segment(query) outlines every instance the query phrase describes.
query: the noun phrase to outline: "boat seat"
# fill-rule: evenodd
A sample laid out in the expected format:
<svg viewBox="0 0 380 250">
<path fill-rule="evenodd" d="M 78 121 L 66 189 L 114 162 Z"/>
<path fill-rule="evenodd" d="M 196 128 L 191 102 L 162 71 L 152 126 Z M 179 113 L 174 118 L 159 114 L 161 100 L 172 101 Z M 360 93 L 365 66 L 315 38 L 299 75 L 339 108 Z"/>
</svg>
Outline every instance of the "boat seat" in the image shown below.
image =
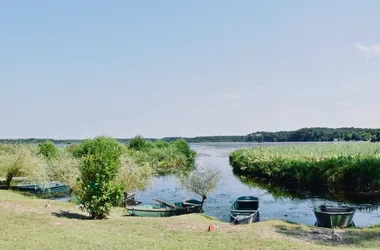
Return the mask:
<svg viewBox="0 0 380 250">
<path fill-rule="evenodd" d="M 130 193 L 124 192 L 124 206 L 133 206 L 143 203 L 139 201 L 137 201 L 135 199 L 135 193 Z"/>
<path fill-rule="evenodd" d="M 256 210 L 230 210 L 230 212 L 243 213 L 253 213 L 258 211 Z"/>
<path fill-rule="evenodd" d="M 257 210 L 259 206 L 259 205 L 258 201 L 250 200 L 252 201 L 243 200 L 245 201 L 239 200 L 237 201 L 238 205 L 238 210 Z"/>
<path fill-rule="evenodd" d="M 338 207 L 326 206 L 322 205 L 320 208 L 322 212 L 337 212 L 335 213 L 342 212 L 350 212 L 354 211 L 354 209 L 350 207 Z"/>
<path fill-rule="evenodd" d="M 176 202 L 173 204 L 177 207 L 182 208 L 183 206 L 182 202 Z"/>
<path fill-rule="evenodd" d="M 200 204 L 198 204 L 187 202 L 183 202 L 181 203 L 185 205 L 196 206 L 200 206 Z"/>
</svg>

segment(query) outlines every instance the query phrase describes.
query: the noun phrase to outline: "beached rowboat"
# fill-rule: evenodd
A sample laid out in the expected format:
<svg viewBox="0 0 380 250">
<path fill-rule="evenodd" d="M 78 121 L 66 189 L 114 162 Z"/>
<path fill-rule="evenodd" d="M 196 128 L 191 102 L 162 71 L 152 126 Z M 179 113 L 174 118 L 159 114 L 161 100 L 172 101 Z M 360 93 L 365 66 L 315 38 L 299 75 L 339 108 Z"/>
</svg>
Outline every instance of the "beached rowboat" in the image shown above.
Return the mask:
<svg viewBox="0 0 380 250">
<path fill-rule="evenodd" d="M 259 221 L 259 201 L 257 197 L 251 196 L 242 196 L 235 200 L 235 202 L 231 205 L 230 212 L 230 217 L 231 223 L 238 224 L 248 224 Z"/>
<path fill-rule="evenodd" d="M 149 217 L 167 217 L 185 214 L 193 213 L 197 213 L 201 211 L 201 202 L 197 200 L 192 199 L 181 202 L 168 203 L 168 202 L 157 200 L 159 199 L 153 199 L 159 202 L 159 204 L 152 204 L 154 205 L 148 204 L 150 205 L 139 204 L 135 206 L 125 206 L 129 214 L 134 216 Z"/>
<path fill-rule="evenodd" d="M 34 194 L 41 197 L 54 197 L 65 196 L 70 194 L 70 190 L 69 186 L 61 182 L 57 181 L 53 181 L 45 184 L 41 184 L 23 183 L 16 186 L 15 189 L 20 191 L 27 192 Z"/>
<path fill-rule="evenodd" d="M 314 210 L 313 211 L 316 217 L 317 221 L 315 224 L 317 226 L 329 228 L 333 228 L 336 227 L 343 228 L 354 225 L 353 221 L 353 217 L 355 212 L 355 209 L 351 207 L 347 206 L 331 206 L 321 205 L 321 206 L 314 208 Z"/>
</svg>

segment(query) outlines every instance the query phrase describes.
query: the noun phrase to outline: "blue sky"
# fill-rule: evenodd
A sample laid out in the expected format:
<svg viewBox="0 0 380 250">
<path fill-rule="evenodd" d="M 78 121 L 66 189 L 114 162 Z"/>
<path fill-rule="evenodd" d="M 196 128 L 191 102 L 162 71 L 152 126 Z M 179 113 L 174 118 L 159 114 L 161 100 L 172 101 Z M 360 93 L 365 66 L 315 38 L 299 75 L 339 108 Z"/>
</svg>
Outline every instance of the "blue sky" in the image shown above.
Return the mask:
<svg viewBox="0 0 380 250">
<path fill-rule="evenodd" d="M 378 29 L 380 1 L 321 0 L 317 1 L 258 1 L 250 0 L 228 1 L 224 0 L 160 1 L 46 1 L 0 1 L 0 138 L 86 138 L 102 135 L 117 137 L 130 137 L 140 134 L 146 137 L 221 135 L 246 134 L 259 130 L 274 131 L 318 126 L 335 127 L 347 126 L 364 127 L 380 127 L 380 33 Z"/>
</svg>

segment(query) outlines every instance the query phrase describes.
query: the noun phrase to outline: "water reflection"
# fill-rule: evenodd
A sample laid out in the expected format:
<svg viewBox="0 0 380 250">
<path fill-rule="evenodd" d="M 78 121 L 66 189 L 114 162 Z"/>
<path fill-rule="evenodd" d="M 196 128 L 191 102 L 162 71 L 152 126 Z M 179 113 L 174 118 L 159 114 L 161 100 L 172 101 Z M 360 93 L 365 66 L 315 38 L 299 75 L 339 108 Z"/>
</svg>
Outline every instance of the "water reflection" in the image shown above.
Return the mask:
<svg viewBox="0 0 380 250">
<path fill-rule="evenodd" d="M 206 214 L 210 215 L 222 220 L 229 221 L 229 209 L 234 200 L 238 197 L 244 195 L 251 195 L 259 197 L 260 207 L 260 220 L 263 221 L 271 219 L 282 219 L 304 224 L 309 224 L 313 225 L 315 222 L 315 217 L 312 211 L 313 207 L 325 204 L 333 205 L 340 204 L 354 205 L 358 210 L 355 214 L 354 221 L 357 226 L 366 226 L 380 223 L 379 202 L 374 197 L 363 200 L 358 199 L 354 195 L 346 193 L 342 194 L 338 191 L 332 193 L 321 189 L 318 193 L 298 190 L 292 190 L 259 180 L 253 181 L 234 175 L 228 157 L 231 152 L 239 148 L 256 146 L 259 144 L 245 143 L 205 143 L 201 144 L 193 144 L 190 146 L 198 152 L 197 163 L 202 164 L 211 164 L 217 166 L 220 170 L 222 174 L 222 178 L 216 190 L 206 201 L 204 209 Z M 173 201 L 191 198 L 201 199 L 196 195 L 185 192 L 180 188 L 178 178 L 172 175 L 165 175 L 167 176 L 157 178 L 153 187 L 146 191 L 137 194 L 136 199 L 143 201 L 145 203 L 153 203 L 152 198 L 156 197 L 165 200 Z"/>
<path fill-rule="evenodd" d="M 337 187 L 333 188 L 325 186 L 317 186 L 311 189 L 293 188 L 295 187 L 281 185 L 261 178 L 254 178 L 250 177 L 242 176 L 235 174 L 241 182 L 250 187 L 255 187 L 267 190 L 269 192 L 276 198 L 287 198 L 291 200 L 299 199 L 304 200 L 314 198 L 319 198 L 340 203 L 349 204 L 354 207 L 358 210 L 365 211 L 370 211 L 377 210 L 380 205 L 380 195 L 378 192 L 366 193 L 359 193 L 354 190 L 345 188 L 341 188 Z"/>
</svg>

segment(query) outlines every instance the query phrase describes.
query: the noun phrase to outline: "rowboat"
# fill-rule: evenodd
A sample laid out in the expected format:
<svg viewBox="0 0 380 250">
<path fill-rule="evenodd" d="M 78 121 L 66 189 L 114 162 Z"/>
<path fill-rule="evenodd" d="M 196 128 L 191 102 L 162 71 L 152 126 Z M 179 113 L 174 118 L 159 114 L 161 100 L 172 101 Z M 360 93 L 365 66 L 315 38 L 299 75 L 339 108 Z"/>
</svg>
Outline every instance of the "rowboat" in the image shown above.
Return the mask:
<svg viewBox="0 0 380 250">
<path fill-rule="evenodd" d="M 315 224 L 317 226 L 329 228 L 340 227 L 338 228 L 343 228 L 351 226 L 354 226 L 353 219 L 353 215 L 354 217 L 355 210 L 353 207 L 345 206 L 330 206 L 322 205 L 313 209 L 313 211 L 315 215 L 317 220 Z"/>
<path fill-rule="evenodd" d="M 248 224 L 259 221 L 259 201 L 257 197 L 251 196 L 242 196 L 235 200 L 230 209 L 230 217 L 231 223 L 238 224 Z"/>
<path fill-rule="evenodd" d="M 64 184 L 64 183 L 57 181 L 52 181 L 54 182 L 49 182 L 45 184 L 41 184 L 23 183 L 16 186 L 16 189 L 20 191 L 26 192 L 42 197 L 40 196 L 47 197 L 56 197 L 65 196 L 70 194 L 70 190 L 69 186 Z"/>
<path fill-rule="evenodd" d="M 167 217 L 186 214 L 192 213 L 196 213 L 201 212 L 202 205 L 200 201 L 192 199 L 180 202 L 170 203 L 156 199 L 153 200 L 160 202 L 157 204 L 150 205 L 139 204 L 135 206 L 125 206 L 129 214 L 133 216 L 148 217 Z"/>
</svg>

